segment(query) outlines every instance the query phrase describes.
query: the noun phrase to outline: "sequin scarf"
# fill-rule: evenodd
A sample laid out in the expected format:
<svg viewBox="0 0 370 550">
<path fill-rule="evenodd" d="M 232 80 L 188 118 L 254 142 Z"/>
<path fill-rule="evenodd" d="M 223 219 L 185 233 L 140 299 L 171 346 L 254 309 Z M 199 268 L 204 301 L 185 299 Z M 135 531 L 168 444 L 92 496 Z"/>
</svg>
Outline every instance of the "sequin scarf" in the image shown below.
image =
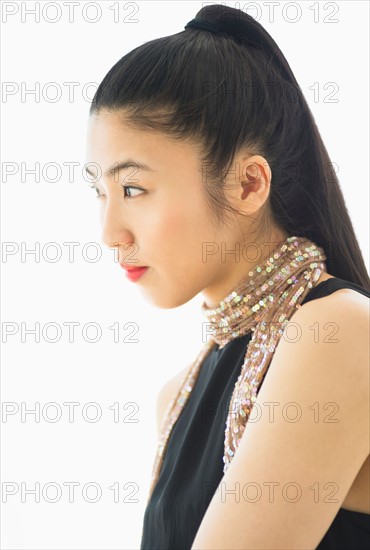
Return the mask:
<svg viewBox="0 0 370 550">
<path fill-rule="evenodd" d="M 306 238 L 293 236 L 288 238 L 273 249 L 270 257 L 264 259 L 264 263 L 250 271 L 222 301 L 213 309 L 208 308 L 203 301 L 202 311 L 211 331 L 210 338 L 204 345 L 184 378 L 177 394 L 168 405 L 161 425 L 160 438 L 154 463 L 148 500 L 149 500 L 159 475 L 170 434 L 185 405 L 196 382 L 200 368 L 206 356 L 216 344 L 220 349 L 233 339 L 240 337 L 251 331 L 252 335 L 247 348 L 240 374 L 234 387 L 226 423 L 223 460 L 225 473 L 234 456 L 244 431 L 261 383 L 265 375 L 277 345 L 292 315 L 319 278 L 322 272 L 326 272 L 326 257 L 322 248 Z"/>
</svg>

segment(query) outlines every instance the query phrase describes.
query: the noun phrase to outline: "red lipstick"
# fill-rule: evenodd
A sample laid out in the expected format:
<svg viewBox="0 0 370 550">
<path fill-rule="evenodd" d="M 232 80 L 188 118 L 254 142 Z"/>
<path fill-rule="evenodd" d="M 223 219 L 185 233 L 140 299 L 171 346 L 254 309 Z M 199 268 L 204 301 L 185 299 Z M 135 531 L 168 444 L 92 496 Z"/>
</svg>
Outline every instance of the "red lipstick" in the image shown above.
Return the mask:
<svg viewBox="0 0 370 550">
<path fill-rule="evenodd" d="M 134 266 L 122 263 L 120 263 L 121 267 L 124 269 L 126 277 L 131 281 L 134 282 L 138 280 L 149 268 L 148 266 Z"/>
</svg>

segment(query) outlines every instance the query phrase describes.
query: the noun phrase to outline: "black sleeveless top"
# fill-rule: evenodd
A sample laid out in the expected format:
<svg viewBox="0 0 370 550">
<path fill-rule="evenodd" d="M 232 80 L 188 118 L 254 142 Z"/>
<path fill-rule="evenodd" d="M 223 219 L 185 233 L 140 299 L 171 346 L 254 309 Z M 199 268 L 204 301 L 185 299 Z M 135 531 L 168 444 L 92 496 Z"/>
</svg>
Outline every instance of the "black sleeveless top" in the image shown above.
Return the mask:
<svg viewBox="0 0 370 550">
<path fill-rule="evenodd" d="M 217 344 L 206 357 L 200 369 L 198 378 L 182 412 L 172 429 L 158 479 L 145 511 L 140 550 L 190 550 L 205 513 L 223 476 L 224 433 L 228 409 L 234 387 L 241 370 L 247 346 L 251 338 L 251 331 L 243 336 L 232 340 L 219 351 Z M 332 523 L 316 550 L 370 550 L 370 514 L 355 512 L 340 508 Z M 349 288 L 370 297 L 370 292 L 356 284 L 336 277 L 322 282 L 309 291 L 302 303 L 328 295 L 341 288 Z"/>
</svg>

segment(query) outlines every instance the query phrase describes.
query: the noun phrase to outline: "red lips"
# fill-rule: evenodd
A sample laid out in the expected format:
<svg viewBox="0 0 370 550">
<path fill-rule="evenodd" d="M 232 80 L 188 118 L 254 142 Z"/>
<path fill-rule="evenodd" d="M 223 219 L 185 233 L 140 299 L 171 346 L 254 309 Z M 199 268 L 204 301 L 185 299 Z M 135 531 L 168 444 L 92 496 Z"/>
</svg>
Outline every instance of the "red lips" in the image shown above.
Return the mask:
<svg viewBox="0 0 370 550">
<path fill-rule="evenodd" d="M 137 281 L 149 268 L 148 266 L 131 266 L 127 264 L 121 263 L 120 262 L 121 267 L 125 270 L 125 274 L 128 279 L 133 282 Z"/>
<path fill-rule="evenodd" d="M 130 264 L 120 263 L 121 267 L 127 271 L 132 271 L 145 268 L 149 266 L 141 266 L 134 264 Z"/>
</svg>

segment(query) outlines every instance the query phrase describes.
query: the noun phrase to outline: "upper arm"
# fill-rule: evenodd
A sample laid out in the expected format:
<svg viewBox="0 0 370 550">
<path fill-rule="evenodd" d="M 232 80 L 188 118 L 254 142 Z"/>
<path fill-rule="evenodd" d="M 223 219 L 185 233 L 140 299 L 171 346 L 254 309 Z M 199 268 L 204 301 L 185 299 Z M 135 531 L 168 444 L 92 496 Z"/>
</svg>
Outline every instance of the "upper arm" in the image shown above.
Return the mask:
<svg viewBox="0 0 370 550">
<path fill-rule="evenodd" d="M 352 294 L 338 292 L 326 297 L 309 302 L 296 311 L 291 319 L 292 327 L 280 340 L 251 412 L 254 421 L 247 423 L 237 451 L 208 507 L 191 549 L 279 549 L 316 548 L 338 512 L 357 474 L 369 453 L 369 360 L 368 356 L 369 314 L 368 300 L 353 298 Z M 297 330 L 295 339 L 293 327 Z"/>
<path fill-rule="evenodd" d="M 161 425 L 163 420 L 168 406 L 170 402 L 177 393 L 180 388 L 180 385 L 191 365 L 188 365 L 176 375 L 166 382 L 162 387 L 158 394 L 157 399 L 157 426 L 158 436 L 160 436 L 160 431 Z"/>
</svg>

